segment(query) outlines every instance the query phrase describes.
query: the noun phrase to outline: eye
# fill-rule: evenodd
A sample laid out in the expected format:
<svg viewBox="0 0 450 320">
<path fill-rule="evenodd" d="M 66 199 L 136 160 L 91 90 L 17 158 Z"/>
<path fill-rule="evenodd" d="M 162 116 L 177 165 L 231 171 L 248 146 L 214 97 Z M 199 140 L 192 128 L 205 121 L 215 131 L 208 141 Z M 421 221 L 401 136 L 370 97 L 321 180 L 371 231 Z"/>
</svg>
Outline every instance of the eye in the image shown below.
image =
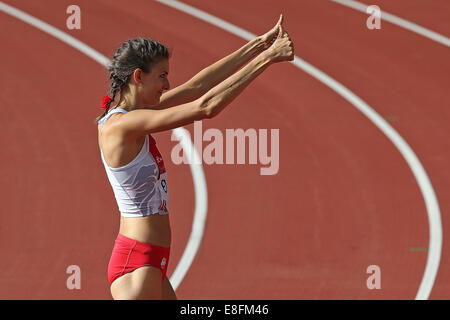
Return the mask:
<svg viewBox="0 0 450 320">
<path fill-rule="evenodd" d="M 159 76 L 161 77 L 162 78 L 163 78 L 167 75 L 163 74 Z"/>
</svg>

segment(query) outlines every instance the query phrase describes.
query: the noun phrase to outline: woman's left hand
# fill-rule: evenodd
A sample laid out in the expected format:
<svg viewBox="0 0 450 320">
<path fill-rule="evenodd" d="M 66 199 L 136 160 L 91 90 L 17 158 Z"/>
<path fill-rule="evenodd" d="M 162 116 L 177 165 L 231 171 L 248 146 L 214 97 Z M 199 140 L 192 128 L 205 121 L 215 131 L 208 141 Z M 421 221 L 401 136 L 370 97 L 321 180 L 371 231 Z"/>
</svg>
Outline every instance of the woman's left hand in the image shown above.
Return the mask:
<svg viewBox="0 0 450 320">
<path fill-rule="evenodd" d="M 258 39 L 264 43 L 264 49 L 266 49 L 270 47 L 277 37 L 279 32 L 279 26 L 282 25 L 283 21 L 283 15 L 281 14 L 279 19 L 277 23 L 273 28 L 263 35 L 259 36 Z"/>
</svg>

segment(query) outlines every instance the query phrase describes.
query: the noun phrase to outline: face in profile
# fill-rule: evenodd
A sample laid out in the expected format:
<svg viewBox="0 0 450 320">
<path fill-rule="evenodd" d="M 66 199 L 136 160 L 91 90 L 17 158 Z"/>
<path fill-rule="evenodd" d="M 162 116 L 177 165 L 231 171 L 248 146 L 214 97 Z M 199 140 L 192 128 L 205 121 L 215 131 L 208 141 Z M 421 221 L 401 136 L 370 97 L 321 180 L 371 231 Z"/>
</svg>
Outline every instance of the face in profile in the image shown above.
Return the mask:
<svg viewBox="0 0 450 320">
<path fill-rule="evenodd" d="M 151 105 L 155 105 L 159 104 L 161 96 L 164 91 L 169 90 L 170 86 L 168 79 L 169 67 L 169 59 L 163 59 L 158 62 L 152 65 L 149 73 L 142 72 L 142 81 L 143 99 L 144 104 Z"/>
</svg>

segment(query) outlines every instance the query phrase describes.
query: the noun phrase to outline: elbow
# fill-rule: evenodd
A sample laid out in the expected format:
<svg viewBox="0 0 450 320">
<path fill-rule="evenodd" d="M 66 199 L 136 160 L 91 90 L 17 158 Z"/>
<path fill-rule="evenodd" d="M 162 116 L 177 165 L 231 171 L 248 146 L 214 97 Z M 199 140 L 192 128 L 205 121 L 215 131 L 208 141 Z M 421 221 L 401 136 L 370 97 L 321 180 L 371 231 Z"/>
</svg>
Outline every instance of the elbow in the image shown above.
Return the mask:
<svg viewBox="0 0 450 320">
<path fill-rule="evenodd" d="M 205 119 L 210 119 L 214 117 L 216 115 L 211 108 L 205 107 L 207 108 L 202 109 L 202 118 Z"/>
<path fill-rule="evenodd" d="M 203 98 L 199 100 L 199 111 L 201 119 L 210 119 L 214 117 L 215 115 L 214 109 L 213 109 L 211 101 L 206 99 L 203 96 Z"/>
</svg>

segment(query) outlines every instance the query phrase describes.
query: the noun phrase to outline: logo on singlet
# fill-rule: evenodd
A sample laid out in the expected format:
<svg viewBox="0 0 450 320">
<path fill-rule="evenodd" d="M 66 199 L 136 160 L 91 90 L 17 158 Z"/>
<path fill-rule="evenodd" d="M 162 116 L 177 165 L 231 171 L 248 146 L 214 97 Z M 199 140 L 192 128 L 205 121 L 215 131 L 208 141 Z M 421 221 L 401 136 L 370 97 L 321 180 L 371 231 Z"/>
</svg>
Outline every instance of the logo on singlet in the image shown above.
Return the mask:
<svg viewBox="0 0 450 320">
<path fill-rule="evenodd" d="M 161 268 L 164 268 L 166 264 L 166 259 L 164 256 L 161 262 Z"/>
<path fill-rule="evenodd" d="M 159 210 L 161 210 L 165 212 L 166 212 L 168 211 L 167 206 L 166 200 L 162 200 L 162 202 L 160 206 L 159 205 Z"/>
<path fill-rule="evenodd" d="M 162 179 L 161 181 L 161 185 L 164 191 L 167 193 L 167 183 L 165 179 Z"/>
</svg>

